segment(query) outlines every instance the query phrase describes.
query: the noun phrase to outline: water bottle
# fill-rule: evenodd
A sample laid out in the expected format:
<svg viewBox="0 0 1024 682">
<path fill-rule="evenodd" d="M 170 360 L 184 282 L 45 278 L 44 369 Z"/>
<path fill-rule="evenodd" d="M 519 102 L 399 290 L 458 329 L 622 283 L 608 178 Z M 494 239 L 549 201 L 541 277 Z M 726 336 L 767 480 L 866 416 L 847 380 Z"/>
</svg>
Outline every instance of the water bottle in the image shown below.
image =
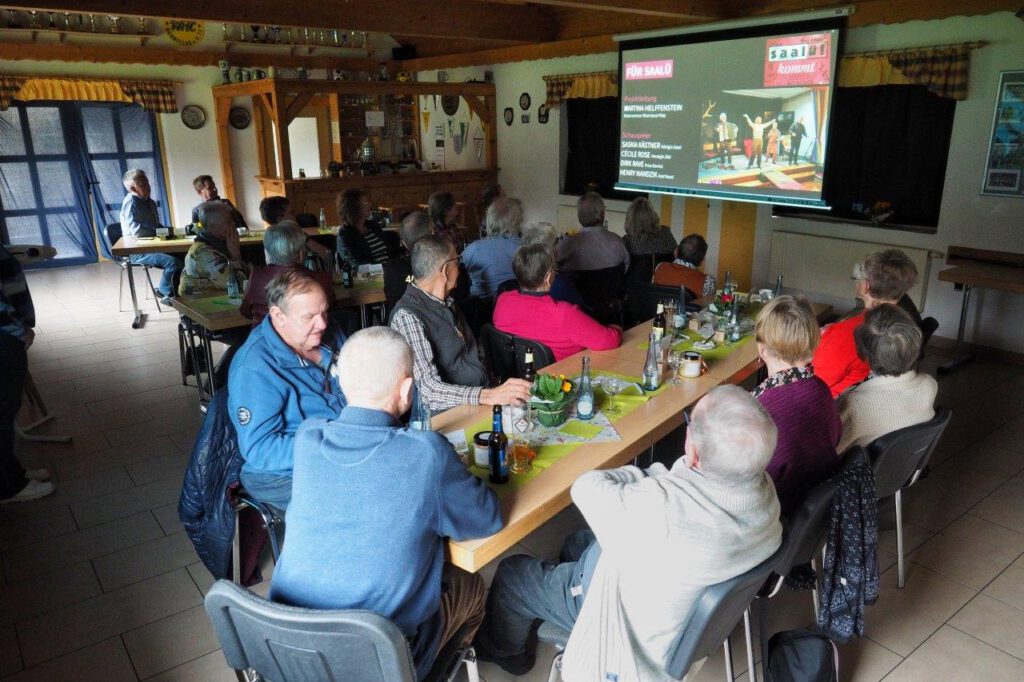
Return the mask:
<svg viewBox="0 0 1024 682">
<path fill-rule="evenodd" d="M 656 335 L 653 330 L 649 336 L 649 345 L 642 375 L 642 388 L 647 391 L 655 391 L 660 385 L 660 372 L 658 358 L 660 347 L 660 342 L 656 339 Z"/>
<path fill-rule="evenodd" d="M 431 430 L 431 418 L 430 411 L 422 394 L 417 387 L 414 386 L 413 397 L 410 416 L 409 427 L 414 430 L 427 431 Z"/>
<path fill-rule="evenodd" d="M 779 274 L 776 279 L 776 282 L 774 292 L 774 297 L 779 297 L 782 293 L 782 285 L 783 275 Z"/>
<path fill-rule="evenodd" d="M 228 297 L 232 299 L 236 299 L 240 297 L 239 285 L 235 274 L 234 270 L 229 267 L 229 274 L 227 282 L 227 289 Z"/>
<path fill-rule="evenodd" d="M 324 230 L 327 226 L 326 221 L 325 212 L 323 208 L 321 208 L 319 214 L 319 227 Z"/>
<path fill-rule="evenodd" d="M 583 420 L 588 420 L 594 418 L 594 397 L 591 378 L 590 361 L 590 356 L 584 356 L 582 360 L 582 369 L 579 390 L 577 400 L 577 418 Z"/>
</svg>

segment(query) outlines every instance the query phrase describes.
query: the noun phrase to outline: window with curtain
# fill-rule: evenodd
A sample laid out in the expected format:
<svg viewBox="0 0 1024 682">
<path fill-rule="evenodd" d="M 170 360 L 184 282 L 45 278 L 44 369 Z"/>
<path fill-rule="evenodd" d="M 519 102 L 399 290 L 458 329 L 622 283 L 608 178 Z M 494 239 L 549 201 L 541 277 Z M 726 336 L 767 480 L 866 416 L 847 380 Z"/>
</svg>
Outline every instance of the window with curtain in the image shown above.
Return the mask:
<svg viewBox="0 0 1024 682">
<path fill-rule="evenodd" d="M 617 97 L 602 97 L 594 99 L 575 98 L 562 100 L 561 106 L 567 119 L 567 153 L 564 177 L 561 190 L 563 194 L 577 195 L 590 190 L 597 191 L 602 197 L 630 201 L 641 195 L 635 192 L 621 192 L 614 189 L 618 173 L 619 152 L 617 131 L 619 127 L 619 106 Z"/>
<path fill-rule="evenodd" d="M 56 259 L 39 263 L 37 267 L 91 263 L 97 260 L 97 245 L 109 256 L 106 243 L 93 227 L 101 231 L 108 222 L 116 222 L 124 190 L 120 177 L 128 167 L 139 167 L 147 172 L 164 221 L 168 220 L 166 202 L 163 198 L 164 181 L 154 115 L 135 105 L 104 103 L 48 102 L 16 102 L 0 113 L 0 237 L 7 243 L 52 245 L 57 251 Z"/>
</svg>

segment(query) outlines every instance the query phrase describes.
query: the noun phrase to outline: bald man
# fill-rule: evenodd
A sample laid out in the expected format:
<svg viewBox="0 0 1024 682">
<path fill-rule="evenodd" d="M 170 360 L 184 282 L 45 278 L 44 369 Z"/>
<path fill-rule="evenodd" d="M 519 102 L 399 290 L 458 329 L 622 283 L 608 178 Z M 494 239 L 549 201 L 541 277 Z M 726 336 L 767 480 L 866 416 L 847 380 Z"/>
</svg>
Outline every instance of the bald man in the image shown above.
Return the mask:
<svg viewBox="0 0 1024 682">
<path fill-rule="evenodd" d="M 449 442 L 440 434 L 403 428 L 398 418 L 409 409 L 413 388 L 413 354 L 402 335 L 387 327 L 371 327 L 355 333 L 342 348 L 333 370 L 348 401 L 337 420 L 308 419 L 296 434 L 291 502 L 287 514 L 287 542 L 274 572 L 271 598 L 287 604 L 317 609 L 367 609 L 390 618 L 408 639 L 419 678 L 424 680 L 443 646 L 468 646 L 483 618 L 485 588 L 482 579 L 443 562 L 445 538 L 462 540 L 492 535 L 503 527 L 497 498 L 459 459 Z"/>
</svg>

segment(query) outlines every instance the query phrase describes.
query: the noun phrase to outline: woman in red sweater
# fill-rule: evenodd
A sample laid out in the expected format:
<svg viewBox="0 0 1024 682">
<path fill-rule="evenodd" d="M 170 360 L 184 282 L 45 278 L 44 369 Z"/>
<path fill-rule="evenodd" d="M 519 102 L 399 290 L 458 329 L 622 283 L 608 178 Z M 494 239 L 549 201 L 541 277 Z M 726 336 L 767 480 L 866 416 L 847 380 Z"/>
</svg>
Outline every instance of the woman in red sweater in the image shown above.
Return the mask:
<svg viewBox="0 0 1024 682">
<path fill-rule="evenodd" d="M 871 254 L 863 263 L 858 263 L 854 268 L 857 296 L 863 300 L 864 308 L 851 317 L 827 326 L 822 330 L 820 343 L 814 355 L 813 362 L 815 374 L 827 384 L 833 397 L 837 397 L 846 389 L 866 379 L 870 371 L 867 362 L 858 356 L 854 339 L 854 331 L 863 321 L 865 312 L 885 303 L 896 304 L 900 299 L 915 283 L 918 275 L 916 265 L 899 249 L 889 249 Z"/>
<path fill-rule="evenodd" d="M 554 300 L 549 294 L 555 275 L 555 259 L 552 249 L 543 243 L 519 247 L 513 259 L 513 270 L 520 289 L 503 293 L 498 297 L 493 316 L 494 326 L 503 332 L 540 342 L 551 349 L 556 362 L 584 349 L 603 350 L 617 348 L 621 342 L 622 330 L 617 325 L 604 326 L 594 320 L 573 304 Z"/>
</svg>

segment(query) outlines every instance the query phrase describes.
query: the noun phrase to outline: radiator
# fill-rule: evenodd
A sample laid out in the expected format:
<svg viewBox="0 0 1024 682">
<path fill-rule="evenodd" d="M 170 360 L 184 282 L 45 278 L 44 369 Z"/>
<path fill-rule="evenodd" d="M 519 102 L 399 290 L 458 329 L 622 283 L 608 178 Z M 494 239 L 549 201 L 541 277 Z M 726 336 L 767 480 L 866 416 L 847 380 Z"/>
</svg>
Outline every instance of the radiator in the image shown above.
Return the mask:
<svg viewBox="0 0 1024 682">
<path fill-rule="evenodd" d="M 854 300 L 854 289 L 851 277 L 854 263 L 873 252 L 888 248 L 897 248 L 904 252 L 915 264 L 918 270 L 918 281 L 909 293 L 919 310 L 923 310 L 931 257 L 941 257 L 941 253 L 921 248 L 783 231 L 775 231 L 772 236 L 770 263 L 770 281 L 774 282 L 778 274 L 782 274 L 784 287 L 819 295 L 824 298 L 850 301 Z"/>
</svg>

